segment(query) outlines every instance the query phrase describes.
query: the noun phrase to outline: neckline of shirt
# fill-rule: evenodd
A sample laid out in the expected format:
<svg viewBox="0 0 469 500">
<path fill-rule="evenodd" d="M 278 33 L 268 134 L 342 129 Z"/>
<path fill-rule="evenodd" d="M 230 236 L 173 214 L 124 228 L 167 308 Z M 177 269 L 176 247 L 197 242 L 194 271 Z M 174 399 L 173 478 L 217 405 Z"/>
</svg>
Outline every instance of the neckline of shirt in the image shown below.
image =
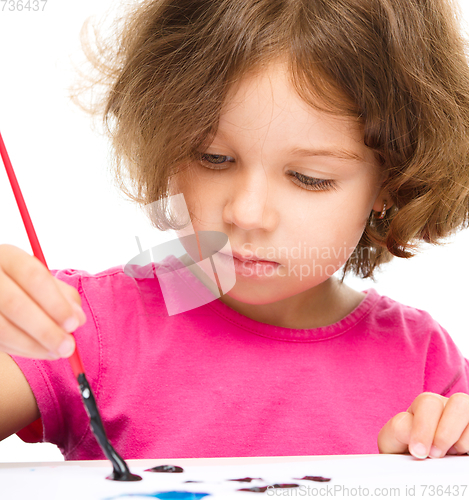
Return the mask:
<svg viewBox="0 0 469 500">
<path fill-rule="evenodd" d="M 326 340 L 342 335 L 353 328 L 369 314 L 372 309 L 377 303 L 381 297 L 373 287 L 362 291 L 366 295 L 354 310 L 339 321 L 326 326 L 308 329 L 297 329 L 282 327 L 260 322 L 250 318 L 236 311 L 225 304 L 218 299 L 209 302 L 197 309 L 209 308 L 219 316 L 240 328 L 260 336 L 278 340 L 297 342 L 310 342 Z M 174 269 L 180 269 L 182 262 L 171 254 L 164 262 Z M 200 286 L 200 283 L 194 275 L 188 271 L 182 277 L 191 284 Z"/>
</svg>

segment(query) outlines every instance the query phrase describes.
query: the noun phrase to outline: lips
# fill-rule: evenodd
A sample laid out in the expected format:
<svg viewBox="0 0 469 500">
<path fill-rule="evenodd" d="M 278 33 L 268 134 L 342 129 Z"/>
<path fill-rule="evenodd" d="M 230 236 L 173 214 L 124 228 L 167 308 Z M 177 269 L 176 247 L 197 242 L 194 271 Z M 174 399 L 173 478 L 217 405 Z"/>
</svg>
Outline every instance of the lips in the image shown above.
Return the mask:
<svg viewBox="0 0 469 500">
<path fill-rule="evenodd" d="M 237 252 L 233 251 L 232 252 L 232 256 L 236 258 L 242 262 L 248 262 L 246 261 L 255 262 L 256 262 L 276 263 L 277 262 L 271 260 L 260 258 L 255 257 L 257 256 L 243 256 Z"/>
</svg>

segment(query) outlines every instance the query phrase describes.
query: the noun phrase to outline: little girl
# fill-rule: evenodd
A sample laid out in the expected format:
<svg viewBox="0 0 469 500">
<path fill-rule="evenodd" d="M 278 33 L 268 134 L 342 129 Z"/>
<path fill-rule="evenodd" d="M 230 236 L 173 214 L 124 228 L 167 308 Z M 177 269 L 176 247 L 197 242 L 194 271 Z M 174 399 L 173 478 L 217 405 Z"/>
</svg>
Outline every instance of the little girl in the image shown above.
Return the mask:
<svg viewBox="0 0 469 500">
<path fill-rule="evenodd" d="M 228 236 L 237 282 L 217 299 L 176 314 L 168 313 L 160 280 L 130 275 L 120 265 L 94 275 L 73 269 L 49 272 L 38 260 L 12 245 L 0 245 L 0 439 L 16 432 L 25 440 L 55 442 L 67 460 L 105 458 L 93 436 L 67 356 L 78 346 L 110 440 L 124 458 L 163 458 L 384 453 L 410 453 L 419 459 L 469 452 L 469 365 L 446 332 L 428 313 L 399 303 L 370 289 L 359 293 L 342 282 L 347 272 L 366 278 L 393 257 L 409 258 L 419 241 L 435 243 L 467 224 L 469 208 L 469 70 L 456 6 L 447 0 L 146 0 L 135 5 L 122 20 L 117 45 L 100 41 L 98 54 L 90 54 L 108 90 L 91 111 L 102 109 L 115 149 L 115 172 L 125 192 L 142 206 L 163 201 L 152 217 L 157 229 L 176 228 L 163 205 L 170 195 L 183 194 L 194 232 L 213 231 Z M 188 267 L 195 261 L 187 254 L 180 258 L 172 255 L 153 265 L 155 274 Z M 180 273 L 188 290 L 203 281 L 203 273 Z M 332 275 L 343 267 L 342 280 Z"/>
</svg>

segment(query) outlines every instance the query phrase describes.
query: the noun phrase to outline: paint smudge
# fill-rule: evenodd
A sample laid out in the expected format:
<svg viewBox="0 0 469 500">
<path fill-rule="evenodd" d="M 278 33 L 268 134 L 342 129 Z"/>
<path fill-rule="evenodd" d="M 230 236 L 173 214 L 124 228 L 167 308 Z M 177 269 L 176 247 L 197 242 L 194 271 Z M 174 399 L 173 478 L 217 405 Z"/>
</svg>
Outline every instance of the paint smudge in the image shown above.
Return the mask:
<svg viewBox="0 0 469 500">
<path fill-rule="evenodd" d="M 259 480 L 263 481 L 263 479 L 262 478 L 258 478 L 244 477 L 246 478 L 234 479 L 229 479 L 229 481 L 247 482 L 251 482 L 253 480 Z"/>
<path fill-rule="evenodd" d="M 320 476 L 305 476 L 302 478 L 294 478 L 292 479 L 301 480 L 307 480 L 319 482 L 327 482 L 331 480 L 331 478 L 327 478 Z"/>
<path fill-rule="evenodd" d="M 167 492 L 143 493 L 138 493 L 132 494 L 132 493 L 120 495 L 106 499 L 107 500 L 114 500 L 115 498 L 136 497 L 147 497 L 156 498 L 162 500 L 198 500 L 210 495 L 209 493 L 190 492 L 184 491 L 165 491 Z"/>
<path fill-rule="evenodd" d="M 184 481 L 184 483 L 201 483 L 204 481 L 190 480 L 186 480 L 188 481 Z"/>
<path fill-rule="evenodd" d="M 264 486 L 262 487 L 255 487 L 238 489 L 237 491 L 241 491 L 256 492 L 261 492 L 261 493 L 265 492 L 268 488 L 268 486 Z"/>
<path fill-rule="evenodd" d="M 299 485 L 297 484 L 272 484 L 274 485 L 270 485 L 261 487 L 255 487 L 238 489 L 237 491 L 262 492 L 264 492 L 271 489 L 276 488 L 292 488 L 299 487 Z"/>
<path fill-rule="evenodd" d="M 211 494 L 207 493 L 201 493 L 182 491 L 169 491 L 167 492 L 162 492 L 154 495 L 154 497 L 163 500 L 198 500 Z"/>
<path fill-rule="evenodd" d="M 180 473 L 185 472 L 183 468 L 179 466 L 169 465 L 162 465 L 147 469 L 144 471 L 152 472 L 173 473 Z"/>
</svg>

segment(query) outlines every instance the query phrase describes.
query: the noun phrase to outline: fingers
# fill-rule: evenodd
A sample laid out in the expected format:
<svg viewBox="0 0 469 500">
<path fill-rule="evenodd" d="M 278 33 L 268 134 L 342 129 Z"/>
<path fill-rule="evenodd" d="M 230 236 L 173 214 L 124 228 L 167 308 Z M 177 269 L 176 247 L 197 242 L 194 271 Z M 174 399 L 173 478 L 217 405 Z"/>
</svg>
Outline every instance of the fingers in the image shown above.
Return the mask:
<svg viewBox="0 0 469 500">
<path fill-rule="evenodd" d="M 422 459 L 427 457 L 430 451 L 435 433 L 444 410 L 447 398 L 437 394 L 425 392 L 415 398 L 408 411 L 414 415 L 412 429 L 409 441 L 409 452 L 417 458 Z"/>
<path fill-rule="evenodd" d="M 54 278 L 54 281 L 63 295 L 68 301 L 70 303 L 75 314 L 79 320 L 80 326 L 86 322 L 86 316 L 81 306 L 81 299 L 80 295 L 76 289 L 60 280 Z"/>
<path fill-rule="evenodd" d="M 58 325 L 70 332 L 74 331 L 78 326 L 78 321 L 72 322 L 75 317 L 75 312 L 69 301 L 64 299 L 56 280 L 52 276 L 49 270 L 37 259 L 31 256 L 19 248 L 9 245 L 0 245 L 1 271 L 8 276 L 48 314 Z M 81 303 L 78 292 L 76 292 L 76 302 Z"/>
<path fill-rule="evenodd" d="M 81 302 L 78 292 L 72 287 L 55 279 L 41 262 L 20 249 L 10 245 L 0 245 L 0 349 L 11 354 L 15 354 L 42 359 L 54 359 L 71 356 L 75 347 L 73 336 L 68 334 L 86 321 L 83 313 L 76 310 Z"/>
<path fill-rule="evenodd" d="M 413 419 L 413 415 L 408 412 L 401 412 L 388 421 L 384 427 L 380 431 L 378 435 L 378 447 L 380 453 L 406 453 L 408 449 L 408 445 L 411 434 Z"/>
<path fill-rule="evenodd" d="M 37 359 L 58 359 L 60 356 L 50 352 L 42 345 L 32 337 L 18 328 L 4 317 L 0 315 L 0 330 L 1 334 L 0 339 L 0 351 L 5 352 L 11 355 L 16 355 L 26 357 L 31 357 Z"/>
<path fill-rule="evenodd" d="M 1 337 L 0 343 L 5 352 L 11 353 L 15 346 L 32 357 L 44 357 L 44 350 L 48 353 L 56 353 L 56 357 L 66 357 L 72 354 L 74 349 L 74 339 L 52 319 L 12 280 L 2 272 L 0 272 L 0 288 L 2 292 L 0 296 L 0 310 L 3 318 L 0 325 Z M 29 334 L 30 342 L 25 338 L 25 333 Z M 42 349 L 36 348 L 38 343 Z"/>
<path fill-rule="evenodd" d="M 429 453 L 432 458 L 440 458 L 449 452 L 449 454 L 466 453 L 469 451 L 469 395 L 462 393 L 455 393 L 446 402 L 445 409 L 441 417 L 433 439 L 433 443 Z"/>
<path fill-rule="evenodd" d="M 423 393 L 417 396 L 407 411 L 398 414 L 387 422 L 378 435 L 378 446 L 380 453 L 404 453 L 408 450 L 416 458 L 423 459 L 429 456 L 433 458 L 440 458 L 448 454 L 461 454 L 469 452 L 469 395 L 464 393 L 457 393 L 448 398 L 432 393 Z"/>
</svg>

